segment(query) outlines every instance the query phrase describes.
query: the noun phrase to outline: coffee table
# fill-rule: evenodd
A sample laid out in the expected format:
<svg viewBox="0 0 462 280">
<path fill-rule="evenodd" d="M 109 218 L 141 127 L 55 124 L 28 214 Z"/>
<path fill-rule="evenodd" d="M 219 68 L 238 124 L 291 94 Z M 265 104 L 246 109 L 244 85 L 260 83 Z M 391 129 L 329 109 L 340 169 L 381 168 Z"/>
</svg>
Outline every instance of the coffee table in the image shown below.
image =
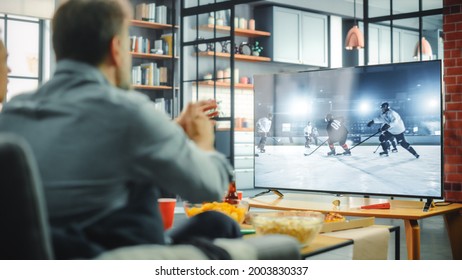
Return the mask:
<svg viewBox="0 0 462 280">
<path fill-rule="evenodd" d="M 352 239 L 334 237 L 322 234 L 318 234 L 309 246 L 302 247 L 300 250 L 300 254 L 303 259 L 344 247 L 355 244 Z M 389 229 L 389 231 L 395 233 L 394 240 L 394 245 L 395 261 L 400 259 L 400 226 L 374 225 L 372 227 L 384 227 Z M 240 227 L 245 230 L 253 229 L 253 226 L 244 224 Z M 256 234 L 246 234 L 244 238 L 252 238 Z"/>
<path fill-rule="evenodd" d="M 277 210 L 307 210 L 324 212 L 325 213 L 334 211 L 345 216 L 351 216 L 383 218 L 400 219 L 404 221 L 408 259 L 420 259 L 420 229 L 418 221 L 425 218 L 438 215 L 444 215 L 448 234 L 451 246 L 452 254 L 454 259 L 462 259 L 462 225 L 462 216 L 459 211 L 462 211 L 462 204 L 458 203 L 454 203 L 442 206 L 432 207 L 427 213 L 422 210 L 424 203 L 420 201 L 400 200 L 391 200 L 356 197 L 337 197 L 326 195 L 311 194 L 287 193 L 282 197 L 270 195 L 247 199 L 251 208 L 261 208 Z M 360 206 L 374 204 L 383 203 L 386 202 L 391 202 L 391 209 L 361 209 Z M 340 200 L 340 206 L 333 206 L 332 200 Z"/>
</svg>

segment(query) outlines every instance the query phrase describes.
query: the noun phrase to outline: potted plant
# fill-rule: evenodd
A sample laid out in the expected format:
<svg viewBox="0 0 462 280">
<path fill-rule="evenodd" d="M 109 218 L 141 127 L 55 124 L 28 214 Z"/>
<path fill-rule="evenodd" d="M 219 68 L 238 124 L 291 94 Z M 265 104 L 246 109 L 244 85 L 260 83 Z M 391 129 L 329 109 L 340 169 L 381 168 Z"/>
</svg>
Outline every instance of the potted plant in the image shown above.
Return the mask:
<svg viewBox="0 0 462 280">
<path fill-rule="evenodd" d="M 259 43 L 257 40 L 254 45 L 252 47 L 252 55 L 255 56 L 259 56 L 260 54 L 263 49 L 263 47 L 259 45 Z"/>
</svg>

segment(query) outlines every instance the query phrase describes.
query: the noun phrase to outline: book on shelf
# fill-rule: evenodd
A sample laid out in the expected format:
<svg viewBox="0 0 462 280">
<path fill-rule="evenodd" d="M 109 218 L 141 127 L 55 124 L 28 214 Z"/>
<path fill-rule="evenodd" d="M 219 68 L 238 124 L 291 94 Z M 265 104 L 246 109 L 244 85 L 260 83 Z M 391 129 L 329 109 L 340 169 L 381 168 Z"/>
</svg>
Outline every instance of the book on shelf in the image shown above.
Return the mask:
<svg viewBox="0 0 462 280">
<path fill-rule="evenodd" d="M 164 54 L 165 46 L 164 48 L 165 42 L 161 39 L 159 39 L 154 41 L 154 49 L 150 50 L 153 52 L 151 53 L 160 54 Z"/>
<path fill-rule="evenodd" d="M 171 99 L 167 99 L 165 102 L 165 110 L 168 115 L 172 118 L 173 116 L 173 100 Z"/>
<path fill-rule="evenodd" d="M 167 112 L 166 107 L 165 99 L 163 98 L 156 98 L 154 101 L 155 104 L 155 108 L 160 111 L 165 112 Z"/>
<path fill-rule="evenodd" d="M 156 13 L 157 9 L 155 3 L 140 3 L 135 6 L 135 19 L 138 20 L 146 21 L 151 22 L 156 22 Z"/>
<path fill-rule="evenodd" d="M 143 53 L 150 53 L 150 40 L 141 36 L 130 36 L 130 49 L 132 52 Z"/>
<path fill-rule="evenodd" d="M 159 70 L 159 81 L 160 85 L 168 85 L 168 68 L 166 67 L 160 67 Z"/>
<path fill-rule="evenodd" d="M 132 85 L 140 85 L 157 86 L 161 85 L 161 74 L 161 70 L 156 63 L 150 62 L 152 63 L 144 63 L 140 65 L 132 67 Z M 167 72 L 167 69 L 165 69 L 164 71 Z M 166 68 L 165 66 L 160 68 Z"/>
<path fill-rule="evenodd" d="M 167 20 L 167 16 L 168 10 L 166 6 L 165 5 L 161 5 L 156 7 L 155 8 L 155 17 L 158 23 L 163 24 L 168 24 Z"/>
<path fill-rule="evenodd" d="M 135 85 L 141 85 L 141 66 L 133 66 L 132 69 L 132 74 L 131 76 L 132 80 L 132 84 Z"/>
<path fill-rule="evenodd" d="M 156 66 L 153 64 L 155 63 L 143 63 L 142 65 L 141 63 L 142 78 L 141 83 L 144 85 L 148 85 L 153 86 L 154 84 L 154 73 Z"/>
<path fill-rule="evenodd" d="M 164 49 L 164 53 L 169 55 L 173 55 L 173 36 L 175 36 L 175 42 L 176 40 L 176 34 L 172 35 L 172 33 L 161 34 L 161 39 L 165 42 Z"/>
</svg>

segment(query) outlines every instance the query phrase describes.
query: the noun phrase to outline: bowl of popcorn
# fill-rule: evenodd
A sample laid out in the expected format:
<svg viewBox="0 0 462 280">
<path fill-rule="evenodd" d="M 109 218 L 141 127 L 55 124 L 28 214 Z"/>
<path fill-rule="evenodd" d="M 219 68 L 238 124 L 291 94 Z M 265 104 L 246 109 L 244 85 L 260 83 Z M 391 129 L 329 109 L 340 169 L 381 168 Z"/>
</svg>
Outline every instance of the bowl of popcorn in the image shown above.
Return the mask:
<svg viewBox="0 0 462 280">
<path fill-rule="evenodd" d="M 252 213 L 251 218 L 251 222 L 255 229 L 257 234 L 265 235 L 268 234 L 283 234 L 292 236 L 299 241 L 301 245 L 305 246 L 309 245 L 320 231 L 323 225 L 324 219 L 324 214 L 312 211 L 278 211 L 276 212 Z"/>
<path fill-rule="evenodd" d="M 249 204 L 244 201 L 240 201 L 236 204 L 231 204 L 227 202 L 213 202 L 195 203 L 191 203 L 187 201 L 184 201 L 183 204 L 186 216 L 191 217 L 206 211 L 216 211 L 221 212 L 227 215 L 240 224 L 244 222 L 247 213 L 249 208 Z"/>
</svg>

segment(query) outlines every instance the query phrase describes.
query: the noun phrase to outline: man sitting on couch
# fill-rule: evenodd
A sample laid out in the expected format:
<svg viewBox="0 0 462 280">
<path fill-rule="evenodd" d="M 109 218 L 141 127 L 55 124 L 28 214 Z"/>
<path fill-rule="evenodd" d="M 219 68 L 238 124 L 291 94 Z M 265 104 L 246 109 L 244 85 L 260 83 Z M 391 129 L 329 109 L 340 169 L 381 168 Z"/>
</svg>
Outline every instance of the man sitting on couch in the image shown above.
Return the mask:
<svg viewBox="0 0 462 280">
<path fill-rule="evenodd" d="M 70 0 L 61 5 L 54 15 L 52 26 L 53 44 L 57 61 L 56 71 L 52 79 L 33 93 L 18 96 L 5 105 L 0 116 L 0 131 L 15 133 L 25 138 L 31 147 L 37 160 L 44 187 L 52 233 L 55 255 L 57 259 L 91 258 L 101 253 L 118 247 L 144 244 L 165 244 L 166 240 L 157 204 L 160 189 L 176 194 L 192 202 L 222 200 L 233 170 L 224 156 L 214 150 L 213 125 L 204 111 L 216 108 L 216 104 L 212 101 L 189 104 L 174 123 L 163 113 L 159 112 L 145 95 L 130 90 L 130 78 L 131 62 L 129 42 L 129 22 L 132 11 L 127 0 Z M 238 225 L 232 220 L 219 212 L 210 212 L 191 220 L 172 235 L 173 243 L 177 240 L 184 240 L 193 235 L 209 238 L 222 237 L 240 237 Z"/>
</svg>

